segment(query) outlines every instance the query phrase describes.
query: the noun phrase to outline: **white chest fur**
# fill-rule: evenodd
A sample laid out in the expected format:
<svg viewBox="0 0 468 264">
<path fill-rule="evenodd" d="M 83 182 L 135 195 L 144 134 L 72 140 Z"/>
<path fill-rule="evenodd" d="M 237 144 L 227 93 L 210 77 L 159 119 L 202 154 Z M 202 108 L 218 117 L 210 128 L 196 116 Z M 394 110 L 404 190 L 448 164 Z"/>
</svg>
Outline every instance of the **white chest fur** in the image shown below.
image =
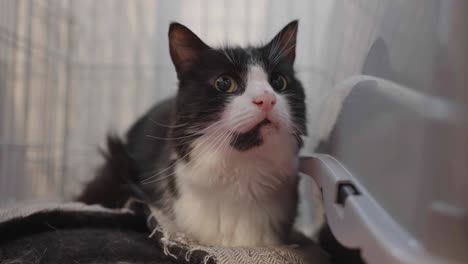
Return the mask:
<svg viewBox="0 0 468 264">
<path fill-rule="evenodd" d="M 296 184 L 297 158 L 295 144 L 287 144 L 281 143 L 283 149 L 278 149 L 273 137 L 270 142 L 247 154 L 234 152 L 229 155 L 206 151 L 200 146 L 195 148 L 194 155 L 198 155 L 197 162 L 182 163 L 176 167 L 177 182 L 179 189 L 179 197 L 174 205 L 175 226 L 178 230 L 195 238 L 204 244 L 230 246 L 272 245 L 280 243 L 294 220 L 296 207 Z"/>
<path fill-rule="evenodd" d="M 237 200 L 238 201 L 232 201 L 220 192 L 216 193 L 199 192 L 191 190 L 183 192 L 174 208 L 176 217 L 175 219 L 177 228 L 181 231 L 195 238 L 204 244 L 212 245 L 231 246 L 241 246 L 268 245 L 279 244 L 283 238 L 287 222 L 291 221 L 289 218 L 289 213 L 293 213 L 294 198 L 290 197 L 282 197 L 282 199 L 272 199 L 268 201 L 257 202 Z"/>
</svg>

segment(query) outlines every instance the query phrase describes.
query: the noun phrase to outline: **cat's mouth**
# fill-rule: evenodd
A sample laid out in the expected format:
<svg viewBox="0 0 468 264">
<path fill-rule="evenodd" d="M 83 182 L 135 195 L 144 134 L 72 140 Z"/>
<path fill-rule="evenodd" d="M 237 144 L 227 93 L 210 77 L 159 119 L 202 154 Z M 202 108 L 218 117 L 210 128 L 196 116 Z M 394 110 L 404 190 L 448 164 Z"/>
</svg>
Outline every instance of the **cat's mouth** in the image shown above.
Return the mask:
<svg viewBox="0 0 468 264">
<path fill-rule="evenodd" d="M 266 118 L 262 120 L 257 126 L 261 126 L 259 127 L 263 126 L 268 125 L 273 123 L 268 119 Z"/>
<path fill-rule="evenodd" d="M 261 134 L 261 128 L 268 126 L 268 127 L 272 126 L 276 128 L 277 126 L 269 119 L 265 118 L 260 122 L 252 128 L 246 132 L 241 132 L 235 133 L 231 139 L 230 144 L 231 146 L 240 151 L 245 151 L 263 144 L 263 138 Z"/>
<path fill-rule="evenodd" d="M 276 124 L 269 119 L 268 118 L 264 118 L 263 120 L 255 124 L 249 128 L 243 131 L 239 131 L 238 134 L 247 134 L 253 132 L 259 132 L 261 128 L 269 126 L 273 126 L 276 127 Z"/>
<path fill-rule="evenodd" d="M 247 127 L 244 129 L 240 129 L 242 130 L 238 131 L 238 134 L 246 134 L 250 132 L 257 131 L 259 131 L 261 128 L 266 127 L 272 126 L 277 127 L 276 123 L 272 121 L 268 118 L 264 118 L 263 120 L 257 123 L 251 124 Z"/>
<path fill-rule="evenodd" d="M 272 128 L 272 130 L 278 130 L 279 128 L 279 127 L 278 123 L 267 118 L 266 118 L 260 122 L 257 126 L 259 126 L 259 128 L 265 127 Z"/>
</svg>

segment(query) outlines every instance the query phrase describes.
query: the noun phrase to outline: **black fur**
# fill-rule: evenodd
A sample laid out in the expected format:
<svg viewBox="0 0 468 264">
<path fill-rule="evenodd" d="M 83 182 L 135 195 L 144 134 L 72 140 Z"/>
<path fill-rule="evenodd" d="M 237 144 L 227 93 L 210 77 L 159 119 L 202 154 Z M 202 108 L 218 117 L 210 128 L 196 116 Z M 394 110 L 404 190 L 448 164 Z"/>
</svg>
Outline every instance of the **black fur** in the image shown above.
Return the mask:
<svg viewBox="0 0 468 264">
<path fill-rule="evenodd" d="M 138 182 L 132 160 L 129 156 L 124 143 L 118 138 L 114 136 L 108 136 L 107 143 L 108 152 L 102 152 L 106 162 L 98 171 L 99 177 L 96 177 L 93 182 L 87 185 L 84 191 L 77 199 L 82 202 L 89 204 L 98 203 L 110 208 L 117 208 L 122 206 L 132 194 L 136 196 L 139 192 Z M 105 190 L 102 189 L 105 185 Z"/>
<path fill-rule="evenodd" d="M 167 181 L 159 181 L 158 184 L 143 184 L 142 181 L 151 177 L 158 171 L 164 170 L 170 163 L 168 154 L 168 142 L 159 138 L 165 138 L 169 136 L 168 119 L 173 115 L 175 99 L 171 98 L 156 105 L 146 114 L 136 122 L 126 135 L 125 143 L 113 136 L 108 136 L 107 147 L 108 151 L 103 155 L 107 158 L 105 164 L 99 169 L 95 178 L 89 182 L 77 200 L 89 204 L 100 204 L 112 208 L 122 207 L 129 197 L 150 201 L 156 205 L 161 206 L 166 192 L 169 190 L 169 194 L 173 196 L 177 196 L 177 190 L 173 177 L 168 177 Z M 165 174 L 160 176 L 170 175 L 173 171 L 167 170 Z"/>
<path fill-rule="evenodd" d="M 245 133 L 241 133 L 235 134 L 232 138 L 230 142 L 230 145 L 240 151 L 245 151 L 257 146 L 260 146 L 263 142 L 263 140 L 260 135 L 260 130 L 262 127 L 271 123 L 270 121 L 265 119 L 265 120 L 260 123 L 254 127 L 254 128 L 249 131 Z"/>
</svg>

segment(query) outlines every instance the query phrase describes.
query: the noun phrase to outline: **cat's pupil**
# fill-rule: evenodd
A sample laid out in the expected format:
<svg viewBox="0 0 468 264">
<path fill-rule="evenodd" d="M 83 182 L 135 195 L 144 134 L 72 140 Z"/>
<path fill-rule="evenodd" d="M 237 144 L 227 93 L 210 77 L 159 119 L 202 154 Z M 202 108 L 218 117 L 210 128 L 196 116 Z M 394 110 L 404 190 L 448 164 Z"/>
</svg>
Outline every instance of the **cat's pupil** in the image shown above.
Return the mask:
<svg viewBox="0 0 468 264">
<path fill-rule="evenodd" d="M 218 79 L 217 84 L 218 89 L 222 90 L 223 91 L 228 91 L 231 86 L 231 80 L 229 78 L 225 77 L 220 77 L 222 78 Z"/>
<path fill-rule="evenodd" d="M 277 79 L 273 80 L 273 86 L 275 86 L 275 88 L 279 88 L 280 84 L 280 81 L 278 77 Z"/>
<path fill-rule="evenodd" d="M 272 83 L 273 88 L 277 89 L 281 89 L 283 85 L 282 80 L 279 75 L 277 75 L 273 78 Z"/>
</svg>

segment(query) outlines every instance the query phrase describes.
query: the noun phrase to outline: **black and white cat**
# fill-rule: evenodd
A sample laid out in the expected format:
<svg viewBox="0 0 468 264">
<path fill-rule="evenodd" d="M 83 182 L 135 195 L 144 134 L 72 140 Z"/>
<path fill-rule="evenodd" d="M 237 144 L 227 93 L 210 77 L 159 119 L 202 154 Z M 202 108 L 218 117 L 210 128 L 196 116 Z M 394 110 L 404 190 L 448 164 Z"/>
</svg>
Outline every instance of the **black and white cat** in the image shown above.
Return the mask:
<svg viewBox="0 0 468 264">
<path fill-rule="evenodd" d="M 295 75 L 294 66 L 298 21 L 293 21 L 284 28 L 265 46 L 241 48 L 237 47 L 211 48 L 182 24 L 172 23 L 169 30 L 169 43 L 171 57 L 176 69 L 179 85 L 177 96 L 157 105 L 137 122 L 128 133 L 125 145 L 115 137 L 109 137 L 107 161 L 94 181 L 89 184 L 79 200 L 89 203 L 99 203 L 114 207 L 132 195 L 150 202 L 156 212 L 165 215 L 167 228 L 174 232 L 182 232 L 206 245 L 235 246 L 270 245 L 283 243 L 289 233 L 296 215 L 297 199 L 298 152 L 302 144 L 301 138 L 306 132 L 305 91 Z M 106 190 L 102 192 L 102 185 L 106 186 Z"/>
</svg>

